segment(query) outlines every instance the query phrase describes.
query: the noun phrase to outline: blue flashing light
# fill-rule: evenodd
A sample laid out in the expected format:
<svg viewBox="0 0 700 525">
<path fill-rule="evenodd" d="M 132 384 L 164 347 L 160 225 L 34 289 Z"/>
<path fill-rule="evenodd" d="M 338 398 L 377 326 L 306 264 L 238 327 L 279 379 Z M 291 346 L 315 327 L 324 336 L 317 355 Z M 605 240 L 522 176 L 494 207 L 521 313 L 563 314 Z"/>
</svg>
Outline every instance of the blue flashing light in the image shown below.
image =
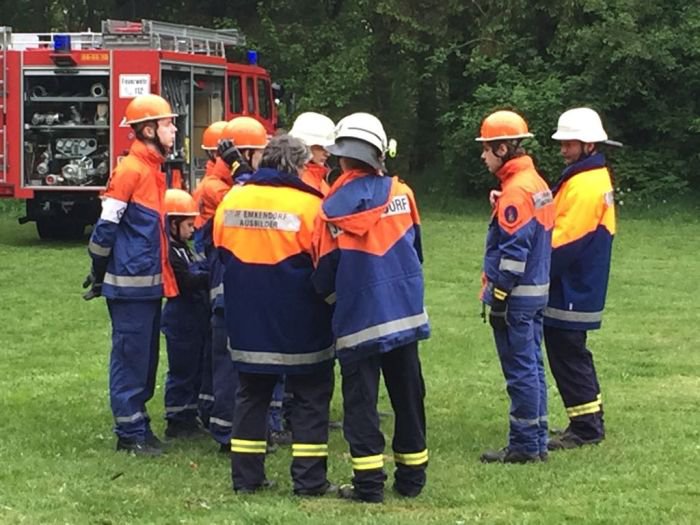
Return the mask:
<svg viewBox="0 0 700 525">
<path fill-rule="evenodd" d="M 248 50 L 247 53 L 247 60 L 249 65 L 257 65 L 258 61 L 258 54 L 256 50 Z"/>
<path fill-rule="evenodd" d="M 56 52 L 71 52 L 71 39 L 70 35 L 66 35 L 54 34 L 53 39 L 54 48 Z"/>
</svg>

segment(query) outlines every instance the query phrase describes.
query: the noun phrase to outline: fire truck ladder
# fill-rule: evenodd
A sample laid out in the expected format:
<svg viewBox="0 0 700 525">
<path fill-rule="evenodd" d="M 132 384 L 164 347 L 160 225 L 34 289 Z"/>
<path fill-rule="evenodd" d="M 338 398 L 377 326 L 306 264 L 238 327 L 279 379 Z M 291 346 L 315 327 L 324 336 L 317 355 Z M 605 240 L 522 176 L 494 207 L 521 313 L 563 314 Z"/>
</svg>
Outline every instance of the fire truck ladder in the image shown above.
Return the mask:
<svg viewBox="0 0 700 525">
<path fill-rule="evenodd" d="M 6 182 L 6 172 L 7 168 L 6 163 L 7 141 L 6 130 L 6 103 L 7 99 L 6 82 L 6 66 L 5 62 L 6 50 L 9 46 L 11 39 L 11 27 L 0 26 L 0 182 Z"/>
<path fill-rule="evenodd" d="M 143 19 L 139 22 L 115 20 L 106 20 L 102 22 L 102 31 L 103 47 L 108 48 L 123 48 L 132 49 L 145 48 L 210 55 L 225 57 L 225 51 L 227 47 L 245 46 L 245 37 L 237 29 L 223 30 L 216 30 L 193 26 L 168 23 Z"/>
</svg>

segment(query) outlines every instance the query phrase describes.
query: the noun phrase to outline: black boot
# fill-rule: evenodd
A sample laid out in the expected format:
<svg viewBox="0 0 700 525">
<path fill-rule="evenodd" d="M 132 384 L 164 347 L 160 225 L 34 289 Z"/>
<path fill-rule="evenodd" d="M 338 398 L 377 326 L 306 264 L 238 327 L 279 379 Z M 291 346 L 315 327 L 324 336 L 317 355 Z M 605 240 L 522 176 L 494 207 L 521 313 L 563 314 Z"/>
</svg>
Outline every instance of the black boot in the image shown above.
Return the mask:
<svg viewBox="0 0 700 525">
<path fill-rule="evenodd" d="M 486 451 L 481 455 L 480 460 L 485 463 L 515 463 L 519 464 L 540 462 L 541 458 L 539 453 L 535 454 L 527 454 L 523 452 L 509 449 L 508 447 L 504 447 L 503 449 L 499 450 Z"/>
<path fill-rule="evenodd" d="M 337 494 L 342 499 L 367 503 L 383 503 L 383 494 L 372 495 L 362 494 L 358 492 L 352 484 L 344 484 L 339 487 Z"/>
<path fill-rule="evenodd" d="M 603 439 L 603 436 L 591 439 L 584 439 L 573 432 L 568 430 L 558 437 L 550 439 L 548 443 L 548 450 L 552 451 L 561 450 L 573 449 L 588 445 L 592 445 L 600 443 Z"/>
<path fill-rule="evenodd" d="M 245 487 L 234 489 L 235 494 L 246 495 L 253 494 L 260 491 L 270 489 L 275 486 L 275 482 L 267 479 L 265 479 L 260 486 L 254 487 Z"/>
<path fill-rule="evenodd" d="M 152 445 L 145 441 L 136 441 L 122 438 L 118 438 L 116 449 L 118 451 L 122 451 L 130 453 L 137 456 L 152 457 L 160 456 L 164 451 L 160 448 Z"/>
<path fill-rule="evenodd" d="M 319 497 L 329 495 L 333 495 L 338 494 L 339 490 L 338 486 L 327 481 L 324 485 L 317 489 L 304 489 L 294 490 L 294 494 L 297 496 L 308 497 Z"/>
<path fill-rule="evenodd" d="M 165 433 L 165 437 L 172 439 L 189 439 L 207 436 L 208 434 L 204 428 L 196 420 L 191 422 L 168 421 Z"/>
</svg>

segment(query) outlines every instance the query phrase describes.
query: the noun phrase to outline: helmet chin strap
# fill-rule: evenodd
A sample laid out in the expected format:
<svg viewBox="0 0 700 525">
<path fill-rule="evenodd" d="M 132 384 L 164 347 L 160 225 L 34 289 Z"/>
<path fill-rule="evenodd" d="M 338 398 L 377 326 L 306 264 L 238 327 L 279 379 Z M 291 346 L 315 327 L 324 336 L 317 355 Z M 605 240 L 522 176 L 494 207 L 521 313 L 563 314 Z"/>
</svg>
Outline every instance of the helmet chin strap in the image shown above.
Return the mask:
<svg viewBox="0 0 700 525">
<path fill-rule="evenodd" d="M 576 158 L 576 162 L 579 162 L 595 154 L 596 150 L 595 145 L 593 148 L 590 152 L 586 152 L 586 147 L 585 147 L 587 143 L 581 142 L 581 152 L 577 159 Z"/>
<path fill-rule="evenodd" d="M 169 149 L 164 146 L 160 140 L 158 136 L 158 125 L 157 121 L 148 121 L 137 133 L 137 137 L 141 139 L 142 141 L 153 144 L 161 155 L 165 158 L 170 153 Z M 147 137 L 144 133 L 145 127 L 150 127 L 154 133 L 154 137 L 152 138 Z"/>
</svg>

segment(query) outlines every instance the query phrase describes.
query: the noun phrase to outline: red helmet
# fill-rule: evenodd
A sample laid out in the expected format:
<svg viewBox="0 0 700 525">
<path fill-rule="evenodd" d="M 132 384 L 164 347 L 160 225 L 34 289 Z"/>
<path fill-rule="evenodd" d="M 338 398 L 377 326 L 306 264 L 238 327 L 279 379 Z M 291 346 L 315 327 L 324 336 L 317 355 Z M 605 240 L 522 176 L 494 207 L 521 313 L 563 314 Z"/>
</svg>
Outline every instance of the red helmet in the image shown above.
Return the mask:
<svg viewBox="0 0 700 525">
<path fill-rule="evenodd" d="M 529 132 L 527 123 L 521 116 L 512 111 L 502 110 L 493 113 L 486 117 L 483 122 L 481 128 L 480 136 L 474 140 L 481 142 L 486 142 L 502 140 L 508 140 L 529 138 L 535 136 Z"/>
<path fill-rule="evenodd" d="M 228 123 L 227 121 L 217 121 L 208 126 L 203 134 L 201 148 L 204 150 L 214 151 L 216 150 L 224 128 L 225 128 Z"/>
<path fill-rule="evenodd" d="M 267 145 L 268 139 L 267 133 L 263 125 L 254 118 L 245 116 L 232 118 L 224 128 L 222 132 L 221 139 L 228 139 L 232 140 L 238 149 L 263 149 Z"/>
<path fill-rule="evenodd" d="M 194 217 L 199 215 L 199 210 L 193 197 L 186 191 L 179 189 L 168 189 L 165 194 L 164 201 L 165 209 L 165 213 L 170 216 Z"/>
<path fill-rule="evenodd" d="M 152 94 L 147 95 L 140 95 L 134 98 L 128 105 L 125 112 L 125 123 L 131 125 L 143 122 L 168 118 L 174 118 L 179 115 L 173 112 L 171 107 L 167 100 L 158 95 Z"/>
</svg>

